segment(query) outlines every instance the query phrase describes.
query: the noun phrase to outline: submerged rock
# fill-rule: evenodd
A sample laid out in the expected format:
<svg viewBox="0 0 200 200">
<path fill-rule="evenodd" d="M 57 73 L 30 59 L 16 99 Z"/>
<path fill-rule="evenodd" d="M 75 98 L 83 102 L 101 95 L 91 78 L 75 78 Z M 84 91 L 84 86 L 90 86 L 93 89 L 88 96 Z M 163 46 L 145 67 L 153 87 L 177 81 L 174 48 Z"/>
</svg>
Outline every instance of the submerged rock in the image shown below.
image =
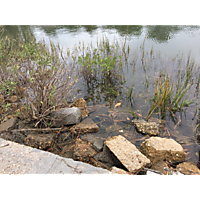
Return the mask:
<svg viewBox="0 0 200 200">
<path fill-rule="evenodd" d="M 104 146 L 108 147 L 108 148 L 115 156 L 120 162 L 129 172 L 134 173 L 136 172 L 145 166 L 149 164 L 150 164 L 150 160 L 137 149 L 132 143 L 127 140 L 123 136 L 119 135 L 117 136 L 115 136 L 109 140 L 108 140 L 104 142 Z"/>
<path fill-rule="evenodd" d="M 57 127 L 61 127 L 63 125 L 71 125 L 79 123 L 81 119 L 81 112 L 80 108 L 74 107 L 70 108 L 64 108 L 57 110 L 53 111 L 51 114 L 51 118 L 54 119 L 53 124 L 53 126 Z"/>
<path fill-rule="evenodd" d="M 130 122 L 133 122 L 135 126 L 137 131 L 141 133 L 146 134 L 153 136 L 157 136 L 159 133 L 159 125 L 157 123 L 153 122 L 147 122 L 143 120 L 140 120 L 134 119 Z"/>
<path fill-rule="evenodd" d="M 95 133 L 99 131 L 99 127 L 95 124 L 97 123 L 94 123 L 92 119 L 86 118 L 86 119 L 82 121 L 82 122 L 77 125 L 76 125 L 73 127 L 75 131 L 78 131 L 76 132 L 82 134 L 89 133 Z"/>
<path fill-rule="evenodd" d="M 151 137 L 143 142 L 141 145 L 141 152 L 148 157 L 151 161 L 153 163 L 157 162 L 159 160 L 163 160 L 165 159 L 170 162 L 180 162 L 185 160 L 186 156 L 186 154 L 183 149 L 181 145 L 176 142 L 175 140 L 171 139 L 156 137 Z"/>
</svg>

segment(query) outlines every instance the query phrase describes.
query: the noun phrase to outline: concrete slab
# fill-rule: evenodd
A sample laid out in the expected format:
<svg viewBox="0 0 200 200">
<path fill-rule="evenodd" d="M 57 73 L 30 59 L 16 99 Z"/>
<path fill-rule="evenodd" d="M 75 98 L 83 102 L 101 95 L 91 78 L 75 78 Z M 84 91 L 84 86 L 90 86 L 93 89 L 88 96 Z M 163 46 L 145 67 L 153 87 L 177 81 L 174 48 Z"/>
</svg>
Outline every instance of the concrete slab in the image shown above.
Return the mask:
<svg viewBox="0 0 200 200">
<path fill-rule="evenodd" d="M 118 159 L 128 171 L 134 173 L 136 172 L 143 167 L 149 164 L 150 162 L 150 160 L 145 156 L 137 149 L 135 145 L 128 141 L 127 139 L 120 135 L 116 136 L 115 136 L 109 140 L 105 141 L 104 143 L 109 149 Z"/>
<path fill-rule="evenodd" d="M 73 159 L 66 158 L 47 152 L 27 146 L 16 143 L 9 141 L 0 138 L 0 174 L 111 174 L 111 172 L 105 169 L 100 168 L 89 165 L 89 164 L 78 161 L 74 161 Z"/>
</svg>

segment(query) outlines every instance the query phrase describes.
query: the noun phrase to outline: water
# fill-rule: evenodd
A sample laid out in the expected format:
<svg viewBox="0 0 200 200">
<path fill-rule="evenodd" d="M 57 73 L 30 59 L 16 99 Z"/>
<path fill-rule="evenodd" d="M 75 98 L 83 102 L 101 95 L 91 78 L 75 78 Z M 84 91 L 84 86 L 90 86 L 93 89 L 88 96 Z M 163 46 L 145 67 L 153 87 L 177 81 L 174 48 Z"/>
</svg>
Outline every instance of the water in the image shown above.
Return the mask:
<svg viewBox="0 0 200 200">
<path fill-rule="evenodd" d="M 80 41 L 86 46 L 90 44 L 96 45 L 97 41 L 104 35 L 109 39 L 110 43 L 117 41 L 123 46 L 125 39 L 130 48 L 130 52 L 128 57 L 128 61 L 123 70 L 126 81 L 122 88 L 122 94 L 116 97 L 112 97 L 103 93 L 97 88 L 88 90 L 83 79 L 76 84 L 75 89 L 79 89 L 74 93 L 75 99 L 82 97 L 87 101 L 87 105 L 97 109 L 89 117 L 95 121 L 101 129 L 98 133 L 81 136 L 93 142 L 96 137 L 106 138 L 121 134 L 138 147 L 144 139 L 149 137 L 136 132 L 135 127 L 127 126 L 122 121 L 129 119 L 133 116 L 128 112 L 128 108 L 135 109 L 142 117 L 147 116 L 150 106 L 148 98 L 152 96 L 155 77 L 159 77 L 160 70 L 170 75 L 174 82 L 177 82 L 176 78 L 178 62 L 181 62 L 182 71 L 186 70 L 186 59 L 190 53 L 191 59 L 195 63 L 196 73 L 196 79 L 199 73 L 198 67 L 200 66 L 200 26 L 4 26 L 5 34 L 16 37 L 20 34 L 24 34 L 29 31 L 34 35 L 37 40 L 44 39 L 48 44 L 49 38 L 66 50 L 74 48 L 74 44 L 78 46 Z M 195 114 L 197 106 L 199 108 L 198 102 L 187 109 L 187 111 L 176 115 L 181 121 L 180 126 L 167 114 L 164 125 L 161 132 L 161 137 L 170 137 L 182 144 L 184 149 L 188 154 L 186 158 L 196 163 L 198 160 L 198 153 L 200 146 L 196 140 L 195 129 L 197 121 Z M 134 92 L 136 95 L 132 107 L 126 97 L 127 89 L 131 87 L 134 83 Z M 145 38 L 144 48 L 145 50 L 144 63 L 141 62 L 142 57 L 142 53 L 141 49 L 144 41 Z M 194 86 L 188 96 L 189 99 L 197 99 L 194 95 Z M 118 102 L 122 104 L 118 107 L 113 107 Z M 146 82 L 147 77 L 149 87 L 145 86 Z M 153 57 L 148 53 L 153 50 Z"/>
<path fill-rule="evenodd" d="M 88 26 L 68 26 L 62 25 L 64 26 L 4 26 L 5 34 L 8 34 L 12 36 L 16 36 L 20 33 L 25 33 L 30 31 L 34 34 L 37 39 L 45 38 L 47 41 L 49 37 L 56 42 L 58 42 L 64 48 L 73 48 L 75 44 L 77 45 L 80 41 L 84 41 L 85 45 L 91 42 L 96 43 L 97 36 L 99 37 L 103 34 L 107 36 L 110 41 L 115 39 L 117 40 L 124 41 L 125 36 L 131 48 L 139 47 L 142 43 L 144 39 L 146 32 L 148 27 L 148 33 L 145 42 L 145 49 L 149 50 L 153 47 L 155 52 L 160 52 L 164 56 L 168 56 L 173 57 L 179 54 L 184 53 L 186 56 L 191 50 L 191 54 L 195 61 L 199 63 L 200 61 L 200 26 L 135 26 Z"/>
</svg>

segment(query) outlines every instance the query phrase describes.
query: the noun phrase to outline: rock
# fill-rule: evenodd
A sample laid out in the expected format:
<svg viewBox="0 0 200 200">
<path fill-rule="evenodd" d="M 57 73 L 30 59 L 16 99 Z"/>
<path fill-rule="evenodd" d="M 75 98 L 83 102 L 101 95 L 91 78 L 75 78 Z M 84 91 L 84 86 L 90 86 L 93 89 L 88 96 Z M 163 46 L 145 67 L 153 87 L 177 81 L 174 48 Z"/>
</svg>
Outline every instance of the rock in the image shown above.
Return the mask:
<svg viewBox="0 0 200 200">
<path fill-rule="evenodd" d="M 150 138 L 145 140 L 141 145 L 141 152 L 148 157 L 151 161 L 153 163 L 157 162 L 159 160 L 163 160 L 165 159 L 170 162 L 179 162 L 184 161 L 186 157 L 186 153 L 183 150 L 182 146 L 175 141 L 176 140 L 171 139 L 156 137 L 152 137 Z"/>
<path fill-rule="evenodd" d="M 79 98 L 81 99 L 77 99 L 73 104 L 72 102 L 71 107 L 79 107 L 81 110 L 81 115 L 82 119 L 87 116 L 88 116 L 89 112 L 87 109 L 86 102 L 83 98 Z"/>
<path fill-rule="evenodd" d="M 8 99 L 8 102 L 13 103 L 17 102 L 18 98 L 16 95 L 12 95 L 14 96 L 10 96 Z"/>
<path fill-rule="evenodd" d="M 159 125 L 157 123 L 153 122 L 147 122 L 143 120 L 141 120 L 133 119 L 132 122 L 133 122 L 135 126 L 137 131 L 141 133 L 151 135 L 151 136 L 155 136 L 159 134 Z"/>
<path fill-rule="evenodd" d="M 89 162 L 90 158 L 94 157 L 97 153 L 92 147 L 90 143 L 87 143 L 87 142 L 80 139 L 77 139 L 75 144 L 74 153 L 74 160 L 77 160 L 85 162 Z"/>
<path fill-rule="evenodd" d="M 102 162 L 110 166 L 112 166 L 120 164 L 119 160 L 117 164 L 115 162 L 114 164 L 113 158 L 114 154 L 113 156 L 108 149 L 104 146 L 104 150 L 96 155 L 95 154 L 94 159 Z"/>
<path fill-rule="evenodd" d="M 24 144 L 26 136 L 20 132 L 15 133 L 15 134 L 8 132 L 4 133 L 1 134 L 1 138 L 12 141 L 17 143 Z"/>
<path fill-rule="evenodd" d="M 96 138 L 93 144 L 93 145 L 98 152 L 102 151 L 103 149 L 104 142 L 105 140 L 101 138 Z"/>
<path fill-rule="evenodd" d="M 122 169 L 118 168 L 114 166 L 114 167 L 111 168 L 111 172 L 115 174 L 124 174 L 128 175 L 130 174 L 126 171 Z"/>
<path fill-rule="evenodd" d="M 153 164 L 152 168 L 151 166 L 151 169 L 156 170 L 161 172 L 161 173 L 166 175 L 167 174 L 167 170 L 164 170 L 168 167 L 167 164 L 162 160 L 160 160 Z"/>
<path fill-rule="evenodd" d="M 14 117 L 10 119 L 8 119 L 5 123 L 4 121 L 1 125 L 0 123 L 0 132 L 5 131 L 12 127 L 16 124 L 17 119 L 18 118 Z"/>
<path fill-rule="evenodd" d="M 200 171 L 198 167 L 193 163 L 188 161 L 181 163 L 176 167 L 177 169 L 178 170 L 182 173 L 186 175 L 189 175 L 196 174 L 200 175 Z"/>
<path fill-rule="evenodd" d="M 63 125 L 71 125 L 79 123 L 81 119 L 81 112 L 80 108 L 73 107 L 71 108 L 63 108 L 52 112 L 51 114 L 51 118 L 55 119 L 53 123 L 53 126 L 57 127 L 61 127 Z"/>
<path fill-rule="evenodd" d="M 75 131 L 78 131 L 76 132 L 82 134 L 89 133 L 95 133 L 99 131 L 99 127 L 95 124 L 97 123 L 94 123 L 92 119 L 87 118 L 80 123 L 74 127 Z"/>
<path fill-rule="evenodd" d="M 145 156 L 130 142 L 120 135 L 116 136 L 115 136 L 109 140 L 108 140 L 104 142 L 104 146 L 107 146 L 108 148 L 116 157 L 129 172 L 134 173 L 138 171 L 140 169 L 149 164 L 150 164 L 150 160 Z"/>
<path fill-rule="evenodd" d="M 45 150 L 46 150 L 52 146 L 55 135 L 54 133 L 45 134 L 31 133 L 33 134 L 29 134 L 26 138 L 25 141 L 25 145 L 33 147 L 38 149 Z"/>
</svg>

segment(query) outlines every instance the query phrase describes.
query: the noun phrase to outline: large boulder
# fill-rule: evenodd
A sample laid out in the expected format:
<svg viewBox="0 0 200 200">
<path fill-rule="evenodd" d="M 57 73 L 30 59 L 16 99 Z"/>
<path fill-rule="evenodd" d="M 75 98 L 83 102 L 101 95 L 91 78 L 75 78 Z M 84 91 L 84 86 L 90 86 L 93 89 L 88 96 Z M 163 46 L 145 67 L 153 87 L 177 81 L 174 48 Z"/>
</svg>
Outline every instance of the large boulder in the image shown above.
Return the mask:
<svg viewBox="0 0 200 200">
<path fill-rule="evenodd" d="M 176 142 L 175 140 L 171 139 L 156 137 L 151 137 L 143 142 L 141 145 L 141 152 L 148 157 L 151 161 L 153 163 L 157 162 L 159 160 L 166 160 L 173 163 L 174 162 L 180 162 L 185 160 L 186 156 L 186 154 L 183 149 L 181 145 Z"/>
<path fill-rule="evenodd" d="M 73 108 L 64 108 L 57 110 L 56 110 L 51 113 L 51 117 L 53 121 L 53 126 L 57 127 L 61 127 L 63 125 L 71 125 L 79 123 L 81 120 L 81 109 L 76 107 L 71 107 Z"/>
</svg>

